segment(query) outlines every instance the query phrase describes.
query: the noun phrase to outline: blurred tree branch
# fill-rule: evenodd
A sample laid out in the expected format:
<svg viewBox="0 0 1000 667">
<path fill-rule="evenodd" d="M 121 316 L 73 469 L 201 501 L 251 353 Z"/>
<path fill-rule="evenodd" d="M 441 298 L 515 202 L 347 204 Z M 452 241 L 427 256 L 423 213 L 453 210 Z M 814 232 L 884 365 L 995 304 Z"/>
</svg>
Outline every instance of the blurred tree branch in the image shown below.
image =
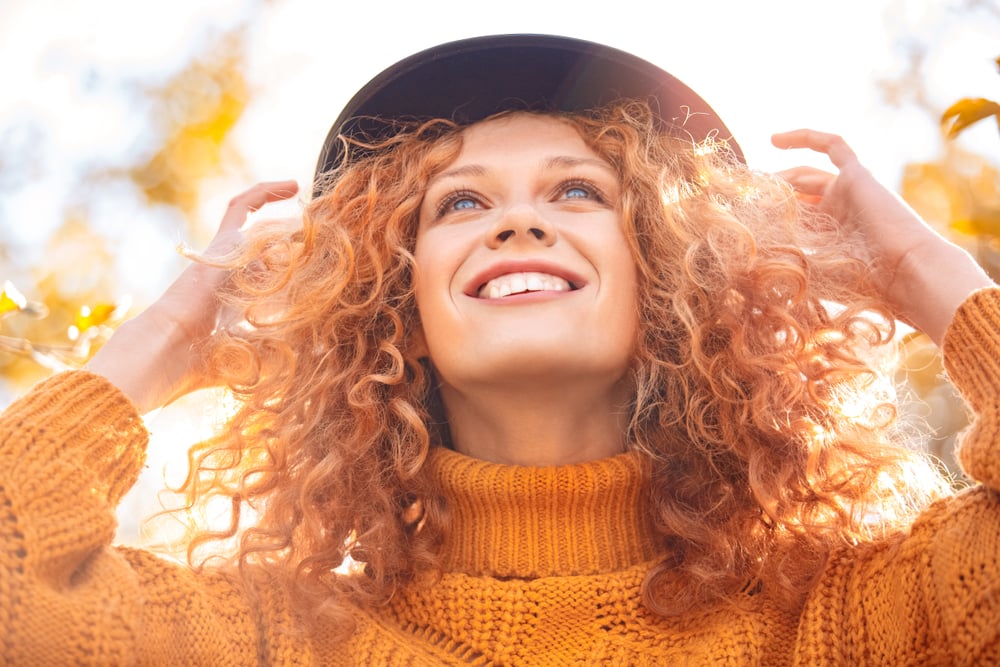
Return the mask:
<svg viewBox="0 0 1000 667">
<path fill-rule="evenodd" d="M 69 195 L 77 199 L 65 205 L 62 223 L 49 238 L 43 264 L 17 268 L 17 261 L 3 262 L 8 275 L 0 275 L 0 281 L 7 281 L 0 299 L 0 377 L 13 384 L 28 384 L 53 371 L 81 366 L 127 314 L 131 301 L 127 291 L 128 277 L 114 274 L 119 252 L 114 240 L 98 232 L 89 193 L 93 187 L 109 189 L 123 185 L 136 188 L 149 206 L 174 208 L 186 223 L 189 238 L 195 231 L 203 181 L 223 175 L 242 163 L 229 138 L 250 100 L 250 89 L 245 76 L 245 31 L 238 27 L 208 43 L 162 83 L 139 88 L 141 103 L 133 106 L 148 109 L 146 137 L 155 138 L 151 149 L 132 151 L 127 164 L 110 167 L 95 161 L 78 177 L 86 186 Z M 11 255 L 0 237 L 0 257 Z M 4 173 L 15 173 L 5 163 Z M 13 282 L 30 297 L 26 299 Z"/>
<path fill-rule="evenodd" d="M 955 141 L 973 126 L 992 118 L 1000 131 L 1000 104 L 990 99 L 976 97 L 962 98 L 935 114 L 918 76 L 925 54 L 918 49 L 911 53 L 906 82 L 899 88 L 884 86 L 888 101 L 910 98 L 939 119 L 942 136 L 942 155 L 933 161 L 907 164 L 903 172 L 900 194 L 925 219 L 943 233 L 972 252 L 978 261 L 996 281 L 1000 282 L 1000 172 L 995 159 L 1000 153 L 1000 141 L 983 153 L 960 145 Z M 929 426 L 932 431 L 924 443 L 928 451 L 942 461 L 956 478 L 964 478 L 954 455 L 955 440 L 968 423 L 966 407 L 946 377 L 939 350 L 924 335 L 914 334 L 904 338 L 901 346 L 898 380 L 906 385 L 915 401 L 906 404 L 907 418 Z M 994 4 L 967 0 L 968 6 L 991 11 L 1000 19 L 1000 13 Z M 1000 72 L 1000 56 L 994 62 Z"/>
</svg>

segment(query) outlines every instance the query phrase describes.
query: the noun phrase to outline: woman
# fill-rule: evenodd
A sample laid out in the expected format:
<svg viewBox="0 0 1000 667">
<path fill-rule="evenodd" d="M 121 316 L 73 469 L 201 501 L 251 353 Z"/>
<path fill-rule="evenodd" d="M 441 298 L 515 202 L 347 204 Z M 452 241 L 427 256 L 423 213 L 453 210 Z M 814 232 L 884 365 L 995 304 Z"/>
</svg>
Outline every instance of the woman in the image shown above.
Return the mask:
<svg viewBox="0 0 1000 667">
<path fill-rule="evenodd" d="M 692 91 L 652 66 L 605 47 L 552 37 L 506 36 L 449 44 L 413 57 L 380 75 L 350 103 L 323 150 L 317 189 L 298 232 L 272 228 L 241 237 L 247 212 L 296 193 L 294 182 L 261 184 L 233 200 L 210 247 L 147 312 L 123 325 L 84 372 L 57 375 L 8 409 L 2 423 L 3 657 L 7 663 L 412 664 L 743 664 L 986 663 L 998 659 L 1000 479 L 995 453 L 999 295 L 965 252 L 941 239 L 875 181 L 839 137 L 806 130 L 776 135 L 776 146 L 825 152 L 840 172 L 836 176 L 801 167 L 774 179 L 748 171 L 715 115 Z M 179 569 L 141 551 L 111 548 L 112 509 L 141 466 L 145 436 L 138 414 L 212 382 L 230 385 L 243 403 L 224 433 L 194 449 L 186 489 L 194 505 L 222 496 L 233 508 L 230 530 L 198 536 L 189 555 L 239 534 L 234 565 Z M 950 371 L 979 417 L 962 448 L 963 462 L 984 485 L 950 496 L 930 466 L 896 442 L 891 403 L 879 382 L 876 352 L 893 338 L 892 317 L 902 318 L 943 344 Z"/>
</svg>

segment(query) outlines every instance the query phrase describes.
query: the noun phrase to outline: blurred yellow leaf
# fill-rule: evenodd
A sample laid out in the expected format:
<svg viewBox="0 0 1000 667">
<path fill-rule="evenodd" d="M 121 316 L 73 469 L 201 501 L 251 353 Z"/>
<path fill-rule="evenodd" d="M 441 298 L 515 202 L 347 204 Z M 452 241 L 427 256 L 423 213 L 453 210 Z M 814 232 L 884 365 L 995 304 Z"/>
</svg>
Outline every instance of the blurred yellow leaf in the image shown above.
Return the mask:
<svg viewBox="0 0 1000 667">
<path fill-rule="evenodd" d="M 950 228 L 962 234 L 995 237 L 1000 237 L 1000 210 L 995 209 L 980 211 L 980 215 L 974 217 L 954 219 L 950 224 Z"/>
<path fill-rule="evenodd" d="M 222 177 L 242 163 L 230 136 L 253 94 L 245 75 L 247 29 L 240 23 L 224 35 L 213 34 L 197 52 L 185 56 L 171 75 L 139 90 L 143 140 L 124 162 L 95 162 L 83 172 L 81 181 L 97 187 L 80 188 L 65 208 L 63 224 L 49 237 L 42 260 L 32 267 L 15 266 L 19 271 L 10 276 L 18 280 L 30 268 L 28 299 L 0 277 L 0 381 L 14 386 L 31 384 L 53 370 L 79 366 L 104 342 L 132 304 L 127 295 L 121 295 L 122 278 L 116 271 L 119 243 L 91 220 L 94 209 L 89 191 L 127 183 L 136 187 L 150 204 L 171 206 L 182 213 L 191 234 L 200 233 L 199 216 L 201 189 L 205 180 Z M 0 237 L 0 263 L 8 257 Z M 117 304 L 109 303 L 112 294 Z"/>
<path fill-rule="evenodd" d="M 899 193 L 922 217 L 942 232 L 948 230 L 977 235 L 999 233 L 996 220 L 1000 214 L 1000 170 L 986 157 L 971 152 L 952 142 L 944 144 L 944 156 L 933 162 L 908 164 L 904 170 Z"/>
<path fill-rule="evenodd" d="M 910 391 L 903 393 L 900 416 L 906 422 L 915 426 L 922 438 L 927 452 L 941 461 L 956 478 L 961 478 L 962 473 L 954 455 L 954 442 L 958 434 L 968 426 L 968 414 L 962 400 L 947 378 L 939 349 L 926 335 L 912 331 L 899 339 L 899 362 L 896 373 L 896 382 L 903 388 L 908 387 Z"/>
<path fill-rule="evenodd" d="M 28 300 L 10 281 L 5 281 L 3 290 L 0 294 L 0 317 L 13 313 L 17 313 L 23 315 L 35 318 L 44 318 L 48 313 L 48 307 L 43 303 Z"/>
<path fill-rule="evenodd" d="M 944 382 L 944 369 L 939 350 L 935 344 L 925 335 L 917 332 L 913 332 L 901 337 L 899 348 L 898 380 L 907 382 L 920 397 L 925 397 L 934 389 Z"/>
<path fill-rule="evenodd" d="M 17 312 L 24 308 L 26 304 L 26 299 L 14 286 L 10 281 L 5 281 L 3 292 L 0 292 L 0 316 L 12 312 Z"/>
<path fill-rule="evenodd" d="M 966 98 L 960 100 L 948 108 L 942 116 L 941 121 L 949 138 L 955 138 L 964 130 L 974 124 L 991 116 L 995 117 L 1000 131 L 1000 104 L 984 98 Z"/>
<path fill-rule="evenodd" d="M 79 332 L 83 332 L 92 327 L 104 324 L 110 319 L 117 309 L 115 304 L 100 303 L 94 306 L 85 305 L 80 308 L 75 319 L 74 325 Z"/>
<path fill-rule="evenodd" d="M 900 194 L 922 217 L 941 231 L 948 227 L 952 221 L 958 217 L 963 217 L 964 199 L 951 171 L 943 162 L 912 163 L 905 166 L 900 186 Z"/>
<path fill-rule="evenodd" d="M 970 219 L 958 219 L 952 221 L 948 226 L 953 230 L 963 234 L 973 235 L 978 233 L 978 225 L 977 221 Z"/>
<path fill-rule="evenodd" d="M 226 139 L 245 109 L 250 93 L 243 71 L 244 63 L 242 33 L 235 33 L 218 43 L 212 51 L 191 62 L 162 87 L 151 91 L 150 95 L 158 104 L 164 137 L 162 147 L 144 163 L 131 169 L 130 175 L 150 202 L 174 206 L 190 216 L 198 209 L 200 181 L 221 173 L 226 165 L 237 161 L 235 152 L 227 147 Z"/>
<path fill-rule="evenodd" d="M 95 230 L 85 212 L 80 210 L 68 210 L 63 223 L 52 235 L 46 244 L 45 263 L 36 267 L 30 293 L 38 300 L 26 299 L 8 283 L 4 287 L 4 296 L 15 304 L 23 304 L 16 312 L 10 311 L 3 320 L 3 335 L 0 339 L 0 373 L 5 381 L 20 384 L 36 381 L 47 371 L 77 367 L 86 362 L 92 351 L 105 340 L 119 311 L 125 311 L 131 303 L 127 296 L 120 299 L 124 307 L 108 306 L 107 294 L 121 291 L 118 281 L 106 268 L 113 263 L 112 247 L 107 238 Z M 85 333 L 70 333 L 82 325 L 88 327 Z M 83 309 L 80 304 L 97 304 Z"/>
</svg>

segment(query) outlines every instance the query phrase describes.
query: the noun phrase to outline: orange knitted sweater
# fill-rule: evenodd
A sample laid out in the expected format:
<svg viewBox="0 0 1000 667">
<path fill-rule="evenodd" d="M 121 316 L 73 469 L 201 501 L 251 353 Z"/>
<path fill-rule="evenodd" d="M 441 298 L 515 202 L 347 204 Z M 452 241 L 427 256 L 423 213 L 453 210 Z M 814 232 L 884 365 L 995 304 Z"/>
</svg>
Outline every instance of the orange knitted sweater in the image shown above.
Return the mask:
<svg viewBox="0 0 1000 667">
<path fill-rule="evenodd" d="M 431 464 L 450 502 L 454 528 L 445 547 L 443 577 L 432 587 L 398 594 L 387 607 L 356 611 L 357 628 L 348 642 L 337 644 L 328 631 L 299 623 L 284 592 L 266 587 L 250 595 L 238 582 L 216 572 L 196 573 L 138 550 L 111 547 L 115 504 L 136 478 L 147 438 L 139 416 L 117 390 L 96 376 L 81 372 L 56 375 L 10 407 L 0 421 L 0 660 L 11 665 L 95 664 L 280 665 L 601 664 L 793 665 L 1000 664 L 1000 446 L 1000 289 L 976 293 L 961 308 L 945 339 L 946 364 L 978 417 L 960 451 L 964 466 L 982 484 L 928 507 L 900 544 L 847 547 L 833 554 L 817 586 L 799 610 L 783 611 L 762 591 L 745 610 L 724 606 L 673 619 L 657 618 L 639 603 L 639 586 L 655 552 L 648 512 L 643 508 L 644 465 L 637 454 L 560 468 L 518 468 L 485 463 L 445 450 L 435 450 Z"/>
</svg>

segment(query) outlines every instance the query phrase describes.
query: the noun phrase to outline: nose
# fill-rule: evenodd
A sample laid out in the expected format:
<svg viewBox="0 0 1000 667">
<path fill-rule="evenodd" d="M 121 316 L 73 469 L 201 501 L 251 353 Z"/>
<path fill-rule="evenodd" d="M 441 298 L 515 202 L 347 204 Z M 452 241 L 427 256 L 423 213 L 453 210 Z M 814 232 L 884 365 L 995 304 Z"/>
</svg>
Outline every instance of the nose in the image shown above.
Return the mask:
<svg viewBox="0 0 1000 667">
<path fill-rule="evenodd" d="M 496 249 L 506 244 L 515 243 L 538 243 L 549 247 L 556 241 L 556 232 L 554 227 L 535 207 L 528 204 L 522 204 L 510 207 L 503 211 L 488 231 L 487 244 L 490 248 Z"/>
</svg>

